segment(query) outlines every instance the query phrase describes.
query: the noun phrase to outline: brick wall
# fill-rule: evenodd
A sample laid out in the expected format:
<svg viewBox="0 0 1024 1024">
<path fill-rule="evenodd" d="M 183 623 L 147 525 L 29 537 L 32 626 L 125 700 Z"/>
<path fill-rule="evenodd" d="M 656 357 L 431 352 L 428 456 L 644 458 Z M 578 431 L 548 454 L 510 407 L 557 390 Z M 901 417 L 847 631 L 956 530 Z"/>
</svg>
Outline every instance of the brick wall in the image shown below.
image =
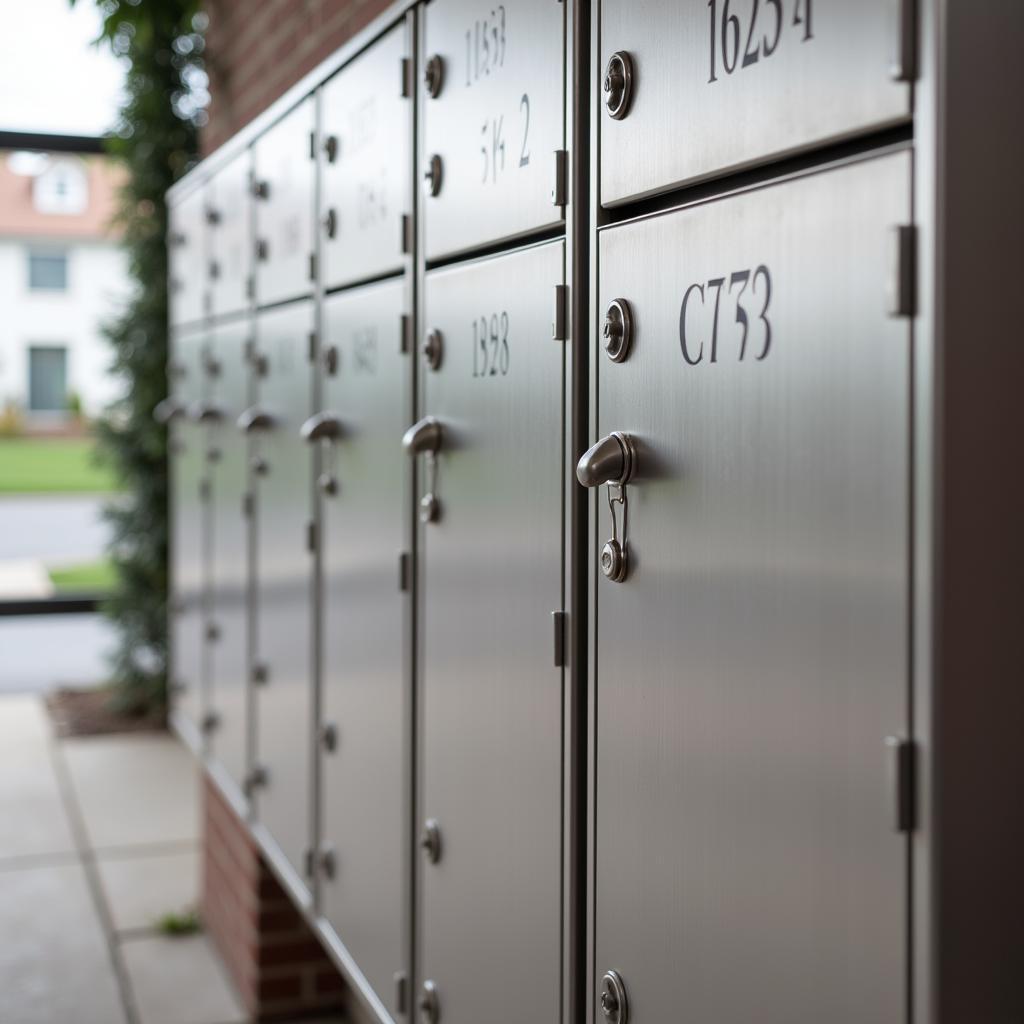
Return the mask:
<svg viewBox="0 0 1024 1024">
<path fill-rule="evenodd" d="M 218 949 L 248 1014 L 253 1020 L 265 1021 L 349 1007 L 352 1019 L 360 1016 L 344 981 L 263 860 L 247 829 L 208 777 L 204 777 L 204 827 L 202 909 L 203 925 Z"/>
<path fill-rule="evenodd" d="M 204 156 L 218 147 L 388 6 L 392 0 L 206 0 L 204 7 L 209 17 L 205 55 L 211 95 L 209 121 L 201 133 L 201 145 Z"/>
</svg>

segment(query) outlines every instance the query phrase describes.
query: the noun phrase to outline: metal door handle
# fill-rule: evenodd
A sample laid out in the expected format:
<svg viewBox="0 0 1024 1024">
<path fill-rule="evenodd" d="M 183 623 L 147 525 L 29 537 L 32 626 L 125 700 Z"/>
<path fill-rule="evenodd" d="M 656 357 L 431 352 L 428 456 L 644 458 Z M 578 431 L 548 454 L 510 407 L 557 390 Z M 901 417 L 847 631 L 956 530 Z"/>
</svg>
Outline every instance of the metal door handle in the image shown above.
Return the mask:
<svg viewBox="0 0 1024 1024">
<path fill-rule="evenodd" d="M 332 412 L 323 411 L 312 416 L 303 423 L 300 429 L 300 438 L 311 443 L 322 440 L 336 441 L 342 436 L 343 426 L 339 418 Z"/>
<path fill-rule="evenodd" d="M 237 421 L 238 428 L 247 434 L 263 430 L 271 430 L 275 425 L 274 417 L 268 413 L 255 407 L 250 407 L 243 411 Z"/>
<path fill-rule="evenodd" d="M 597 442 L 580 458 L 576 470 L 577 479 L 581 485 L 589 488 L 598 487 L 607 483 L 623 485 L 631 480 L 635 471 L 636 456 L 634 442 L 629 435 L 618 432 L 613 432 Z"/>
<path fill-rule="evenodd" d="M 167 424 L 184 414 L 185 410 L 182 403 L 171 397 L 168 397 L 158 402 L 153 411 L 153 417 L 158 423 Z"/>
<path fill-rule="evenodd" d="M 403 449 L 410 455 L 414 455 L 425 452 L 435 454 L 440 450 L 443 440 L 443 429 L 439 420 L 431 415 L 420 420 L 406 431 L 402 440 Z"/>
<path fill-rule="evenodd" d="M 223 419 L 223 412 L 218 408 L 209 403 L 197 402 L 189 408 L 189 418 L 193 421 L 199 423 L 220 423 Z"/>
</svg>

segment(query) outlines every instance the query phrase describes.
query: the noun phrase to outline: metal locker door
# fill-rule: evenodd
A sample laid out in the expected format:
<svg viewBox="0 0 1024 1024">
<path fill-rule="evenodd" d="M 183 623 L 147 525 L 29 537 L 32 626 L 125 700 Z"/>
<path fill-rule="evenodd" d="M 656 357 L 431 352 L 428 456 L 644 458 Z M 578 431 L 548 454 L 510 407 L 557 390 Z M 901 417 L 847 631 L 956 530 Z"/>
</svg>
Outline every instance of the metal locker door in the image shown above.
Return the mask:
<svg viewBox="0 0 1024 1024">
<path fill-rule="evenodd" d="M 211 253 L 210 264 L 212 313 L 218 316 L 242 312 L 248 307 L 250 282 L 254 258 L 252 237 L 251 208 L 251 154 L 247 149 L 217 172 L 209 186 L 211 197 L 208 214 Z"/>
<path fill-rule="evenodd" d="M 256 299 L 262 306 L 310 294 L 313 288 L 312 259 L 313 254 L 314 184 L 315 163 L 312 157 L 312 143 L 314 127 L 314 99 L 310 97 L 302 102 L 254 143 L 254 175 L 256 283 Z"/>
<path fill-rule="evenodd" d="M 196 188 L 169 209 L 168 255 L 169 263 L 169 322 L 176 326 L 198 323 L 206 314 L 207 275 L 207 246 L 204 189 Z"/>
<path fill-rule="evenodd" d="M 251 440 L 255 528 L 254 664 L 257 780 L 257 820 L 266 837 L 271 839 L 301 880 L 305 871 L 305 854 L 311 842 L 312 808 L 311 772 L 313 719 L 311 663 L 311 582 L 309 540 L 312 482 L 299 430 L 311 411 L 312 371 L 308 357 L 313 326 L 313 302 L 302 302 L 259 313 L 256 320 L 256 400 L 239 422 Z"/>
<path fill-rule="evenodd" d="M 553 613 L 562 609 L 562 524 L 565 343 L 551 338 L 557 288 L 564 281 L 564 244 L 555 242 L 426 275 L 423 404 L 426 417 L 406 433 L 406 447 L 426 453 L 421 462 L 421 537 L 419 596 L 419 788 L 425 853 L 420 862 L 419 966 L 422 998 L 434 1003 L 445 1024 L 518 1024 L 523 1020 L 560 1020 L 561 942 L 562 670 L 555 665 Z"/>
<path fill-rule="evenodd" d="M 905 738 L 908 722 L 910 320 L 887 309 L 892 232 L 910 216 L 910 155 L 903 151 L 604 231 L 599 240 L 599 310 L 612 305 L 604 337 L 618 362 L 597 351 L 597 436 L 626 435 L 588 453 L 577 473 L 597 490 L 598 562 L 614 572 L 617 552 L 599 546 L 614 535 L 626 551 L 626 578 L 618 583 L 596 571 L 593 852 L 594 1020 L 713 1020 L 718 1024 L 895 1021 L 905 1019 L 908 843 L 894 825 L 886 737 Z M 621 978 L 629 1013 L 601 1015 L 602 977 L 611 970 Z M 616 481 L 630 470 L 613 445 L 632 456 L 632 477 L 622 492 Z M 622 1006 L 613 977 L 605 1003 Z"/>
<path fill-rule="evenodd" d="M 179 331 L 172 336 L 169 370 L 171 393 L 165 417 L 169 430 L 171 513 L 170 544 L 171 595 L 170 610 L 170 660 L 174 710 L 183 720 L 192 742 L 198 747 L 207 706 L 208 667 L 203 636 L 206 623 L 208 585 L 206 556 L 209 544 L 209 483 L 205 454 L 205 428 L 193 419 L 194 407 L 208 396 L 208 384 L 202 358 L 206 342 L 205 331 Z"/>
<path fill-rule="evenodd" d="M 425 220 L 426 258 L 433 259 L 518 237 L 562 222 L 563 207 L 555 204 L 556 154 L 565 150 L 565 4 L 546 0 L 512 0 L 486 7 L 471 0 L 433 0 L 425 6 L 424 107 L 424 142 L 420 157 L 426 195 L 422 209 Z"/>
<path fill-rule="evenodd" d="M 330 288 L 401 270 L 406 246 L 406 216 L 410 211 L 410 150 L 412 126 L 410 97 L 403 95 L 403 82 L 409 50 L 407 26 L 403 22 L 392 29 L 323 86 L 321 100 L 324 157 L 320 225 L 323 238 L 324 286 Z"/>
<path fill-rule="evenodd" d="M 321 824 L 328 869 L 320 887 L 322 911 L 362 973 L 368 993 L 385 1019 L 393 1012 L 394 974 L 407 969 L 407 938 L 410 711 L 407 638 L 409 600 L 402 583 L 402 553 L 407 544 L 408 462 L 399 443 L 411 410 L 411 355 L 403 351 L 405 284 L 401 279 L 335 295 L 324 302 L 325 375 L 323 379 L 323 411 L 309 422 L 308 437 L 323 446 L 320 486 L 323 581 Z"/>
<path fill-rule="evenodd" d="M 211 702 L 216 724 L 212 745 L 214 758 L 240 793 L 244 788 L 247 768 L 249 713 L 249 689 L 247 685 L 248 545 L 247 516 L 248 460 L 247 439 L 237 427 L 237 420 L 250 404 L 252 390 L 246 348 L 252 330 L 249 320 L 243 320 L 217 327 L 211 333 L 212 377 L 208 443 L 212 535 L 210 577 L 210 660 Z"/>
<path fill-rule="evenodd" d="M 631 0 L 600 0 L 600 192 L 602 204 L 613 205 L 823 143 L 907 120 L 911 113 L 910 64 L 914 28 L 908 17 L 913 5 L 907 0 L 724 0 L 637 4 Z"/>
</svg>

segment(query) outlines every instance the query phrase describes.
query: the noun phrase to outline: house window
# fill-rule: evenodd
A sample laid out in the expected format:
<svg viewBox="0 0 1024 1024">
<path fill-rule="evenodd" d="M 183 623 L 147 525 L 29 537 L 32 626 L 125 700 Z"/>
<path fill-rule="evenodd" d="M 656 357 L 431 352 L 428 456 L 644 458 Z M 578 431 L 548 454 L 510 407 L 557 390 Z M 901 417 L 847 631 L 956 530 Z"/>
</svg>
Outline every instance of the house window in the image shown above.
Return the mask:
<svg viewBox="0 0 1024 1024">
<path fill-rule="evenodd" d="M 29 347 L 29 410 L 35 412 L 64 412 L 67 407 L 67 347 L 59 345 L 39 345 Z"/>
<path fill-rule="evenodd" d="M 33 189 L 34 204 L 39 213 L 49 214 L 80 215 L 86 212 L 89 199 L 88 177 L 85 166 L 78 160 L 59 158 L 51 161 L 48 166 L 35 177 Z"/>
<path fill-rule="evenodd" d="M 67 252 L 29 252 L 29 288 L 34 291 L 65 291 L 67 287 Z"/>
</svg>

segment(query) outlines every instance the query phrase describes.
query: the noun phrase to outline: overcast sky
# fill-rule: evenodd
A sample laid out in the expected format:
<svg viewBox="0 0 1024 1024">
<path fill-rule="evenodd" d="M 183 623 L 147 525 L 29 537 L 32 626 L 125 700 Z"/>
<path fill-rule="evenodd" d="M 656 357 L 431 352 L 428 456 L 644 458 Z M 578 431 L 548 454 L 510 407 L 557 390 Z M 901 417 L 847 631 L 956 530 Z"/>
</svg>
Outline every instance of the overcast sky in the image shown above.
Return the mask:
<svg viewBox="0 0 1024 1024">
<path fill-rule="evenodd" d="M 80 0 L 72 10 L 67 0 L 0 0 L 0 22 L 5 28 L 0 34 L 0 129 L 93 135 L 108 131 L 115 122 L 123 70 L 106 45 L 95 47 L 90 43 L 99 33 L 100 20 L 95 0 Z"/>
</svg>

